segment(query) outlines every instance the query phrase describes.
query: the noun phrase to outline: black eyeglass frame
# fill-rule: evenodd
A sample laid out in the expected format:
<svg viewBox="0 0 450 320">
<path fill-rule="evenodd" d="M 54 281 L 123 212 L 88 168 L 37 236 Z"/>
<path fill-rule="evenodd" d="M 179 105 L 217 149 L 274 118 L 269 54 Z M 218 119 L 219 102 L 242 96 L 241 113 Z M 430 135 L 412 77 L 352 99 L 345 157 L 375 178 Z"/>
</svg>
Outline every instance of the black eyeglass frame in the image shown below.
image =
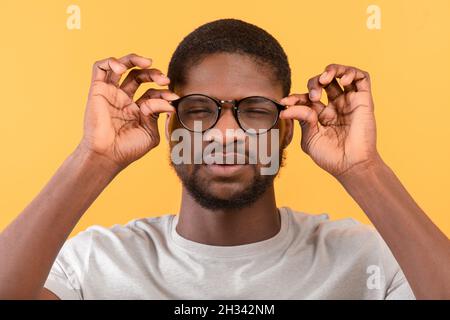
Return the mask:
<svg viewBox="0 0 450 320">
<path fill-rule="evenodd" d="M 192 93 L 174 100 L 168 102 L 176 109 L 177 118 L 178 120 L 184 128 L 192 132 L 204 133 L 215 126 L 220 118 L 222 108 L 223 104 L 227 103 L 231 103 L 233 107 L 233 114 L 235 119 L 239 126 L 244 132 L 248 133 L 248 130 L 244 129 L 238 117 L 239 109 L 239 105 L 244 101 L 251 98 L 262 98 L 267 100 L 273 103 L 277 108 L 278 112 L 275 120 L 271 127 L 267 129 L 263 132 L 258 131 L 256 134 L 257 135 L 268 132 L 275 127 L 279 119 L 280 112 L 286 109 L 286 106 L 279 103 L 269 98 L 261 96 L 251 96 L 240 99 L 222 100 L 203 94 Z M 205 129 L 200 132 L 189 129 L 181 120 L 178 111 L 178 106 L 181 101 L 186 98 L 191 96 L 202 96 L 210 99 L 216 103 L 218 110 L 216 118 L 213 124 L 209 128 Z"/>
</svg>

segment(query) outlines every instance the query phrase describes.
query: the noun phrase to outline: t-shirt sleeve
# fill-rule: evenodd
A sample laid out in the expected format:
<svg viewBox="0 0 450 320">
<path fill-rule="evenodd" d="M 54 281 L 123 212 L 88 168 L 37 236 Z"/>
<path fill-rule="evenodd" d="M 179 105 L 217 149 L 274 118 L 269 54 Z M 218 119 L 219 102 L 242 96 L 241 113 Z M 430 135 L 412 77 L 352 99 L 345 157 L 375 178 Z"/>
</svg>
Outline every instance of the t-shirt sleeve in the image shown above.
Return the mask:
<svg viewBox="0 0 450 320">
<path fill-rule="evenodd" d="M 385 299 L 388 300 L 414 300 L 416 299 L 409 284 L 400 268 L 395 275 L 392 282 L 388 288 Z"/>
<path fill-rule="evenodd" d="M 87 230 L 82 232 L 70 239 L 66 241 L 58 254 L 56 259 L 45 282 L 44 287 L 52 292 L 62 300 L 79 300 L 83 299 L 82 284 L 83 276 L 85 272 L 91 245 L 92 239 L 91 231 Z"/>
<path fill-rule="evenodd" d="M 386 277 L 386 287 L 385 300 L 414 300 L 416 299 L 410 286 L 400 266 L 391 251 L 389 247 L 379 233 L 375 232 L 380 248 L 382 262 Z"/>
<path fill-rule="evenodd" d="M 44 287 L 53 293 L 57 296 L 62 300 L 78 300 L 82 299 L 80 289 L 73 286 L 73 279 L 67 274 L 58 261 L 55 261 L 44 285 Z"/>
</svg>

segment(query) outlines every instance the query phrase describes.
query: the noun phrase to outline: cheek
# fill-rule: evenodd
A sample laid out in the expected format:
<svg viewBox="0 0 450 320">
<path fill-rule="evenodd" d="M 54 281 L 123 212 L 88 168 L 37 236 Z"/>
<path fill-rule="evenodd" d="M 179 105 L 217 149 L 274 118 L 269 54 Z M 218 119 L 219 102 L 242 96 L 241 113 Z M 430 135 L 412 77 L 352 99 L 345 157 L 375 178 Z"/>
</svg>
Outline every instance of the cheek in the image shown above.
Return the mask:
<svg viewBox="0 0 450 320">
<path fill-rule="evenodd" d="M 273 162 L 274 161 L 280 162 L 280 158 L 282 154 L 283 150 L 287 144 L 287 136 L 289 133 L 289 124 L 287 124 L 283 121 L 279 121 L 275 127 L 266 134 L 261 135 L 256 138 L 256 144 L 254 140 L 253 143 L 249 143 L 249 150 L 250 153 L 253 153 L 253 157 L 258 157 L 258 166 L 268 166 L 267 161 Z M 250 149 L 252 145 L 258 147 Z M 264 161 L 260 161 L 263 157 Z"/>
</svg>

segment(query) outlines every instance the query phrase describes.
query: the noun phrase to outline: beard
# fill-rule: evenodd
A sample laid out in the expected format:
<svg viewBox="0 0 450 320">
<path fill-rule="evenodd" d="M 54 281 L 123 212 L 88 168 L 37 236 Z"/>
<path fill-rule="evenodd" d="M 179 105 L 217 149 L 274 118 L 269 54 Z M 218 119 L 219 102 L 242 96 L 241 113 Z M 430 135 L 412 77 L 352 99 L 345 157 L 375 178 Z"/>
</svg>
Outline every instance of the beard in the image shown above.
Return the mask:
<svg viewBox="0 0 450 320">
<path fill-rule="evenodd" d="M 273 182 L 279 171 L 274 175 L 261 175 L 258 166 L 254 164 L 247 164 L 253 172 L 252 179 L 243 186 L 230 194 L 225 198 L 212 192 L 209 186 L 210 180 L 198 174 L 203 165 L 199 164 L 192 165 L 192 172 L 189 172 L 189 166 L 184 164 L 174 164 L 170 161 L 171 166 L 173 167 L 181 181 L 183 186 L 187 191 L 200 206 L 206 209 L 213 210 L 239 210 L 250 206 L 254 203 L 266 192 L 268 188 L 273 186 Z M 284 164 L 285 157 L 284 150 L 280 151 L 280 169 Z"/>
</svg>

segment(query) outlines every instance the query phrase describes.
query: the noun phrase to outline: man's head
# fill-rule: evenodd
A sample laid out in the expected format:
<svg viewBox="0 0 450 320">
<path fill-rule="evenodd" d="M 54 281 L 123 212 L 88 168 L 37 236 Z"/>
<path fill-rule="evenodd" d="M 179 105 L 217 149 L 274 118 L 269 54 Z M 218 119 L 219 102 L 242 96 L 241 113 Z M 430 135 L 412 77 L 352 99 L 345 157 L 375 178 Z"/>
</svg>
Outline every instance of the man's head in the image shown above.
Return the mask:
<svg viewBox="0 0 450 320">
<path fill-rule="evenodd" d="M 257 26 L 236 19 L 224 19 L 211 22 L 199 27 L 183 39 L 175 51 L 169 64 L 168 75 L 171 80 L 169 88 L 181 97 L 193 93 L 202 94 L 222 100 L 236 100 L 251 96 L 261 96 L 277 101 L 290 94 L 291 74 L 287 57 L 277 40 L 265 31 Z M 240 166 L 193 164 L 172 164 L 186 189 L 201 206 L 211 209 L 235 209 L 248 206 L 258 199 L 272 184 L 276 173 L 271 175 L 262 175 L 260 170 L 264 165 L 259 163 Z M 226 141 L 222 139 L 227 136 L 226 129 L 240 129 L 230 106 L 225 106 L 222 110 L 220 117 L 212 130 L 206 133 L 206 141 L 202 145 L 202 152 L 206 147 L 206 143 L 216 143 L 221 145 L 230 144 L 245 146 L 245 156 L 247 163 L 254 153 L 249 142 L 248 135 L 237 135 Z M 279 130 L 279 137 L 276 142 L 279 153 L 279 163 L 282 162 L 284 148 L 288 145 L 292 137 L 292 121 L 278 120 L 273 130 Z M 170 117 L 167 122 L 166 131 L 169 136 L 173 130 L 183 127 L 176 117 Z M 257 137 L 258 142 L 263 141 L 270 146 L 272 134 L 268 133 Z M 196 150 L 190 150 L 194 158 Z M 172 150 L 175 143 L 171 143 Z"/>
</svg>

